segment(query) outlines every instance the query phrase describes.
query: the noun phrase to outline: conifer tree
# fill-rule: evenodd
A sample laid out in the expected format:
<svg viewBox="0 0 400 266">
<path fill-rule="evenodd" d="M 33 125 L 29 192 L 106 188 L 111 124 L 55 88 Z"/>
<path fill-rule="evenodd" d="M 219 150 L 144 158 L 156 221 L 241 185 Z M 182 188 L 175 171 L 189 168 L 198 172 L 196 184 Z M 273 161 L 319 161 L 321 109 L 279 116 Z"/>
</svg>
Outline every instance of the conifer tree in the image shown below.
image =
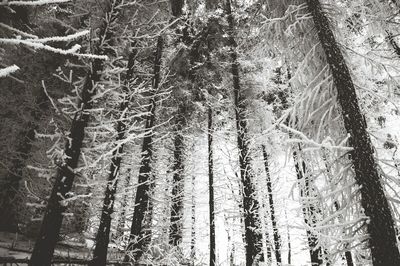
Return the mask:
<svg viewBox="0 0 400 266">
<path fill-rule="evenodd" d="M 400 256 L 397 244 L 393 220 L 390 208 L 382 186 L 380 174 L 379 174 L 372 150 L 370 138 L 367 132 L 367 127 L 360 109 L 354 84 L 348 68 L 330 25 L 319 0 L 306 0 L 307 6 L 312 16 L 318 36 L 326 56 L 327 61 L 331 71 L 336 89 L 338 102 L 341 108 L 345 128 L 350 136 L 349 144 L 353 148 L 350 153 L 355 172 L 355 179 L 360 187 L 361 195 L 361 204 L 364 209 L 366 215 L 369 219 L 367 229 L 369 236 L 369 244 L 371 251 L 373 266 L 394 265 L 400 264 Z"/>
<path fill-rule="evenodd" d="M 252 170 L 249 143 L 248 128 L 246 114 L 246 105 L 243 90 L 240 83 L 239 68 L 237 50 L 237 44 L 235 38 L 235 25 L 231 5 L 231 0 L 226 0 L 226 11 L 228 23 L 228 44 L 230 48 L 231 71 L 233 82 L 234 105 L 235 109 L 235 116 L 237 131 L 237 138 L 239 154 L 239 158 L 240 176 L 243 188 L 243 194 L 242 192 L 243 201 L 242 205 L 243 209 L 245 230 L 246 262 L 246 266 L 250 266 L 262 257 L 262 236 L 260 228 L 259 203 L 255 195 L 254 178 L 254 174 Z"/>
<path fill-rule="evenodd" d="M 31 266 L 43 266 L 50 265 L 56 244 L 58 240 L 64 212 L 66 207 L 62 201 L 68 197 L 68 194 L 71 190 L 76 173 L 75 169 L 78 165 L 80 155 L 85 134 L 85 129 L 89 120 L 89 114 L 87 111 L 91 109 L 93 104 L 92 99 L 95 94 L 95 84 L 100 81 L 101 73 L 103 69 L 103 60 L 98 58 L 93 60 L 91 71 L 87 73 L 85 82 L 82 89 L 81 100 L 79 104 L 79 109 L 75 114 L 71 123 L 71 127 L 67 142 L 64 151 L 66 158 L 60 165 L 55 178 L 55 182 L 48 202 L 38 238 L 35 244 L 29 264 Z M 113 0 L 107 6 L 106 19 L 100 27 L 99 36 L 100 41 L 96 43 L 94 50 L 95 54 L 105 54 L 104 46 L 112 39 L 112 34 L 109 30 L 110 24 L 116 21 L 118 10 L 113 9 L 118 6 L 119 0 Z"/>
</svg>

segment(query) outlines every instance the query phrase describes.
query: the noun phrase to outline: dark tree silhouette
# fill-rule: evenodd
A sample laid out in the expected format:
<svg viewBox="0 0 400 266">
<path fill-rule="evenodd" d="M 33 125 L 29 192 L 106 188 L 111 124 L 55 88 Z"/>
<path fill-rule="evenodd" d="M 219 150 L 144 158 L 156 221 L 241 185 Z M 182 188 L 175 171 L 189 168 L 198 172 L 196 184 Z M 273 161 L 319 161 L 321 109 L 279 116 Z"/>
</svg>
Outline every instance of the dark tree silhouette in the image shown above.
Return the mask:
<svg viewBox="0 0 400 266">
<path fill-rule="evenodd" d="M 239 153 L 239 157 L 240 175 L 243 188 L 243 202 L 242 204 L 244 217 L 245 231 L 246 261 L 246 266 L 251 266 L 258 257 L 259 260 L 262 256 L 262 236 L 260 228 L 259 203 L 256 197 L 253 183 L 254 174 L 251 168 L 251 160 L 248 140 L 248 127 L 246 117 L 246 107 L 244 97 L 240 83 L 238 58 L 236 50 L 237 46 L 234 35 L 235 29 L 234 17 L 233 17 L 231 5 L 231 0 L 226 0 L 226 11 L 228 23 L 228 44 L 230 48 L 231 70 L 233 81 L 233 87 L 235 112 L 237 131 L 237 138 Z"/>
<path fill-rule="evenodd" d="M 268 195 L 269 207 L 270 218 L 271 220 L 273 232 L 274 246 L 275 255 L 277 262 L 278 263 L 282 263 L 281 252 L 281 238 L 278 229 L 277 224 L 277 220 L 275 214 L 275 208 L 272 191 L 272 185 L 269 168 L 269 157 L 267 153 L 265 145 L 262 145 L 262 150 L 266 175 L 266 182 Z"/>
<path fill-rule="evenodd" d="M 118 177 L 120 170 L 124 146 L 122 143 L 113 153 L 113 156 L 111 160 L 110 168 L 105 193 L 99 227 L 97 233 L 95 241 L 95 247 L 93 253 L 93 257 L 90 266 L 97 266 L 106 265 L 110 231 L 111 227 L 111 216 L 114 211 L 114 206 L 115 196 L 117 189 L 118 181 Z M 134 49 L 129 56 L 128 65 L 128 69 L 124 86 L 127 86 L 123 89 L 127 94 L 130 82 L 133 76 L 133 70 L 135 58 L 137 53 L 136 49 Z M 126 138 L 126 123 L 122 120 L 118 120 L 116 129 L 117 131 L 116 143 L 118 143 Z M 121 114 L 125 112 L 129 104 L 129 99 L 126 95 L 120 104 L 119 111 Z"/>
<path fill-rule="evenodd" d="M 370 139 L 358 102 L 355 87 L 348 68 L 341 51 L 336 41 L 328 20 L 322 9 L 320 1 L 316 0 L 307 0 L 308 9 L 312 16 L 321 44 L 326 55 L 326 59 L 331 70 L 335 86 L 336 86 L 338 102 L 341 108 L 345 127 L 350 136 L 349 145 L 354 148 L 350 153 L 354 168 L 356 181 L 360 187 L 361 197 L 361 205 L 365 211 L 365 215 L 369 217 L 369 222 L 367 225 L 367 231 L 369 235 L 369 244 L 371 251 L 373 266 L 400 265 L 400 255 L 397 245 L 395 229 L 392 214 L 382 185 L 381 180 L 374 157 Z"/>
<path fill-rule="evenodd" d="M 152 84 L 153 90 L 148 109 L 148 114 L 145 125 L 146 134 L 143 140 L 142 146 L 141 161 L 139 172 L 138 185 L 135 198 L 135 204 L 129 241 L 127 251 L 133 251 L 133 256 L 126 254 L 124 261 L 131 261 L 132 257 L 136 261 L 141 257 L 145 249 L 146 238 L 148 238 L 144 231 L 145 214 L 149 205 L 150 182 L 152 171 L 151 163 L 153 151 L 153 134 L 152 130 L 154 126 L 155 120 L 156 102 L 155 95 L 159 87 L 161 72 L 161 65 L 163 46 L 164 41 L 162 36 L 159 36 L 157 40 L 157 44 L 154 61 L 154 67 L 153 82 Z"/>
<path fill-rule="evenodd" d="M 73 183 L 76 174 L 74 170 L 78 164 L 85 132 L 89 119 L 89 115 L 87 111 L 93 107 L 92 98 L 95 94 L 94 85 L 100 80 L 100 76 L 103 69 L 103 62 L 98 59 L 93 59 L 91 71 L 87 75 L 82 91 L 79 111 L 77 111 L 72 121 L 71 127 L 67 142 L 64 151 L 67 158 L 59 166 L 53 187 L 45 212 L 39 235 L 34 247 L 29 264 L 31 266 L 46 266 L 50 264 L 59 235 L 63 217 L 66 207 L 62 202 L 64 199 L 68 198 L 68 194 L 71 190 Z M 103 45 L 111 40 L 112 36 L 108 26 L 115 21 L 118 12 L 114 9 L 118 4 L 118 0 L 114 0 L 108 3 L 106 15 L 110 15 L 110 19 L 101 23 L 99 35 L 99 42 L 94 46 L 94 54 L 104 54 Z"/>
</svg>

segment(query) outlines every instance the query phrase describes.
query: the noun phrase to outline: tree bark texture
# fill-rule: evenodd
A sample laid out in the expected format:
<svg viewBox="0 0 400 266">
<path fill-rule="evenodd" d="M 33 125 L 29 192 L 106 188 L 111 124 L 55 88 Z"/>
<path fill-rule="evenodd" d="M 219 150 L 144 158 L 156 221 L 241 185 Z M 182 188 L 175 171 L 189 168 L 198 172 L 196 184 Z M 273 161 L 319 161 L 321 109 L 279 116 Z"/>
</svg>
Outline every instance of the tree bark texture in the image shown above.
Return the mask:
<svg viewBox="0 0 400 266">
<path fill-rule="evenodd" d="M 264 162 L 264 165 L 266 173 L 266 181 L 268 196 L 270 217 L 272 225 L 273 233 L 274 244 L 274 248 L 276 260 L 278 264 L 282 263 L 281 252 L 281 238 L 278 229 L 277 225 L 277 221 L 275 213 L 275 208 L 272 191 L 272 185 L 269 168 L 269 157 L 266 151 L 266 147 L 262 144 L 262 150 Z"/>
<path fill-rule="evenodd" d="M 141 257 L 146 247 L 145 243 L 147 243 L 146 238 L 149 237 L 144 230 L 145 220 L 145 214 L 148 208 L 149 202 L 150 184 L 152 172 L 151 164 L 153 152 L 153 133 L 152 131 L 154 126 L 156 115 L 155 116 L 156 105 L 155 94 L 159 87 L 161 74 L 161 63 L 164 39 L 160 35 L 157 40 L 157 45 L 155 53 L 154 66 L 154 73 L 152 86 L 154 95 L 153 93 L 150 103 L 145 126 L 146 134 L 143 140 L 141 158 L 141 165 L 139 170 L 138 185 L 135 198 L 135 204 L 129 241 L 127 251 L 133 251 L 133 257 L 128 254 L 125 257 L 125 261 L 131 261 L 132 257 L 136 261 Z"/>
<path fill-rule="evenodd" d="M 114 207 L 115 195 L 117 190 L 118 180 L 121 164 L 124 146 L 122 143 L 113 153 L 110 166 L 109 175 L 107 181 L 100 222 L 96 237 L 92 260 L 89 266 L 99 266 L 106 265 L 110 231 L 111 229 L 111 216 L 114 211 Z M 136 49 L 130 53 L 128 64 L 128 69 L 124 86 L 129 87 L 130 81 L 132 79 L 133 73 L 134 61 L 137 53 Z M 117 124 L 116 128 L 117 132 L 116 143 L 117 143 L 125 139 L 126 131 L 126 123 L 120 120 Z M 128 107 L 129 101 L 126 95 L 119 107 L 119 111 L 122 115 Z M 123 89 L 128 93 L 128 88 Z"/>
<path fill-rule="evenodd" d="M 378 171 L 373 152 L 369 135 L 359 106 L 355 88 L 350 73 L 337 42 L 336 41 L 328 20 L 322 9 L 321 4 L 319 0 L 306 0 L 307 4 L 317 30 L 319 39 L 326 55 L 327 61 L 332 72 L 334 82 L 337 92 L 337 98 L 342 111 L 345 128 L 350 136 L 349 144 L 353 149 L 350 153 L 354 167 L 356 183 L 360 186 L 361 198 L 361 205 L 365 211 L 365 215 L 369 217 L 369 222 L 367 225 L 367 231 L 369 235 L 369 246 L 371 250 L 372 260 L 374 266 L 400 265 L 400 256 L 397 244 L 393 218 L 381 181 L 381 177 Z"/>
<path fill-rule="evenodd" d="M 95 90 L 94 85 L 100 80 L 100 76 L 103 69 L 103 62 L 98 59 L 93 59 L 91 72 L 87 74 L 86 80 L 82 90 L 81 101 L 79 105 L 80 109 L 74 116 L 66 145 L 64 150 L 66 157 L 65 161 L 59 166 L 53 187 L 45 212 L 40 231 L 39 236 L 35 244 L 29 264 L 31 266 L 46 266 L 51 265 L 51 261 L 59 235 L 64 213 L 66 209 L 65 205 L 62 201 L 67 198 L 71 190 L 76 173 L 75 169 L 78 165 L 81 150 L 85 133 L 85 129 L 89 120 L 89 115 L 87 111 L 93 107 L 92 98 L 95 94 Z M 110 14 L 112 18 L 100 25 L 99 39 L 102 41 L 95 45 L 94 54 L 105 54 L 101 44 L 112 40 L 112 33 L 108 31 L 109 24 L 116 20 L 118 12 L 113 8 L 117 5 L 118 1 L 114 0 L 108 4 L 107 15 Z"/>
<path fill-rule="evenodd" d="M 253 183 L 254 174 L 251 168 L 251 161 L 248 136 L 248 127 L 245 113 L 247 113 L 239 77 L 239 66 L 237 58 L 237 46 L 234 35 L 235 29 L 234 19 L 232 14 L 231 1 L 227 0 L 226 3 L 226 9 L 228 24 L 228 43 L 230 47 L 231 67 L 231 71 L 233 79 L 233 85 L 235 112 L 237 131 L 238 135 L 237 138 L 239 153 L 240 176 L 243 187 L 243 207 L 245 230 L 246 262 L 246 266 L 251 266 L 258 259 L 262 257 L 262 234 L 260 228 L 259 203 L 255 194 L 256 192 Z"/>
</svg>

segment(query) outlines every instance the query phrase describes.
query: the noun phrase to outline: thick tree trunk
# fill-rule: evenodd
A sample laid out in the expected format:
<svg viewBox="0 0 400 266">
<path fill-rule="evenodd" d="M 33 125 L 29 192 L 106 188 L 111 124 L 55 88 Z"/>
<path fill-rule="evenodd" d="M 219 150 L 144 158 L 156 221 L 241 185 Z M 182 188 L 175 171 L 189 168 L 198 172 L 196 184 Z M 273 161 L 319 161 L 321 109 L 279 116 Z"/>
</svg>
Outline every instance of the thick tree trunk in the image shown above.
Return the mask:
<svg viewBox="0 0 400 266">
<path fill-rule="evenodd" d="M 273 197 L 272 192 L 272 184 L 269 169 L 269 157 L 266 151 L 266 149 L 264 145 L 262 145 L 262 150 L 266 175 L 266 182 L 268 195 L 269 207 L 270 212 L 269 210 L 272 225 L 273 233 L 274 244 L 275 250 L 274 248 L 276 260 L 278 264 L 282 263 L 281 254 L 281 238 L 278 230 L 276 217 L 275 214 L 275 209 Z"/>
<path fill-rule="evenodd" d="M 93 107 L 92 98 L 95 93 L 93 85 L 97 83 L 100 79 L 100 74 L 103 69 L 103 61 L 96 59 L 92 63 L 92 67 L 91 72 L 87 74 L 86 80 L 82 90 L 80 109 L 76 114 L 72 122 L 69 137 L 64 150 L 66 157 L 65 161 L 59 166 L 53 187 L 45 212 L 38 239 L 35 244 L 29 264 L 31 266 L 46 266 L 51 265 L 51 261 L 59 235 L 63 217 L 66 207 L 62 201 L 67 198 L 71 190 L 76 173 L 74 169 L 77 167 L 87 124 L 89 120 L 89 115 L 87 111 Z M 108 30 L 109 23 L 111 23 L 115 20 L 118 12 L 114 9 L 119 1 L 115 0 L 108 4 L 107 16 L 111 14 L 111 19 L 107 20 L 101 25 L 99 35 L 101 40 L 94 49 L 94 53 L 99 54 L 104 54 L 102 47 L 103 43 L 111 40 L 112 34 Z"/>
<path fill-rule="evenodd" d="M 209 182 L 209 209 L 210 243 L 210 260 L 209 265 L 214 266 L 216 261 L 216 255 L 215 248 L 216 244 L 215 235 L 215 214 L 214 216 L 215 209 L 214 202 L 215 204 L 214 193 L 214 174 L 213 144 L 213 114 L 212 109 L 210 106 L 208 109 L 208 160 Z"/>
<path fill-rule="evenodd" d="M 369 236 L 369 244 L 371 251 L 373 265 L 377 266 L 400 265 L 400 256 L 396 240 L 396 236 L 392 214 L 381 182 L 381 178 L 376 165 L 370 140 L 363 117 L 359 106 L 355 88 L 348 68 L 330 27 L 329 22 L 322 9 L 321 4 L 318 0 L 307 0 L 308 8 L 312 15 L 319 39 L 325 52 L 327 61 L 331 69 L 333 78 L 337 91 L 339 104 L 341 108 L 345 127 L 350 136 L 350 145 L 354 148 L 351 152 L 351 159 L 353 163 L 355 172 L 355 179 L 360 187 L 361 197 L 361 205 L 365 211 L 365 215 L 369 217 L 369 222 L 367 225 L 367 229 Z"/>
<path fill-rule="evenodd" d="M 185 123 L 185 118 L 183 115 L 186 111 L 184 106 L 179 106 L 178 113 L 178 119 L 175 131 L 174 144 L 174 154 L 173 177 L 172 202 L 171 210 L 170 227 L 169 240 L 170 244 L 176 247 L 181 243 L 182 239 L 182 229 L 183 207 L 183 186 L 184 158 L 184 140 L 182 132 L 183 127 Z"/>
<path fill-rule="evenodd" d="M 153 130 L 155 119 L 155 113 L 156 105 L 155 94 L 159 87 L 161 72 L 161 63 L 163 47 L 163 38 L 159 35 L 157 42 L 157 47 L 155 52 L 153 84 L 153 94 L 151 99 L 145 126 L 146 134 L 143 140 L 141 158 L 141 165 L 139 170 L 138 185 L 135 198 L 135 204 L 129 241 L 127 251 L 134 251 L 131 257 L 128 253 L 125 257 L 124 261 L 131 261 L 132 257 L 136 262 L 141 257 L 146 247 L 146 238 L 148 237 L 144 229 L 145 221 L 145 214 L 148 208 L 149 202 L 150 182 L 152 171 L 151 163 L 153 151 Z"/>
<path fill-rule="evenodd" d="M 235 107 L 236 123 L 238 135 L 237 139 L 238 143 L 240 174 L 243 187 L 243 205 L 245 225 L 246 266 L 251 266 L 258 259 L 262 257 L 262 234 L 260 228 L 259 203 L 255 195 L 255 188 L 252 182 L 254 175 L 251 168 L 251 162 L 248 135 L 248 127 L 245 114 L 246 108 L 243 93 L 241 89 L 239 77 L 239 67 L 237 59 L 237 45 L 234 36 L 235 29 L 234 20 L 231 7 L 231 0 L 226 0 L 226 10 L 229 29 L 228 31 L 229 35 L 228 40 L 231 51 L 230 50 L 231 64 L 231 69 L 233 80 L 234 101 Z"/>
<path fill-rule="evenodd" d="M 95 246 L 93 253 L 93 257 L 89 266 L 99 266 L 106 265 L 108 245 L 109 243 L 109 236 L 111 228 L 111 216 L 114 211 L 115 194 L 117 189 L 118 180 L 121 164 L 124 145 L 122 144 L 113 152 L 113 156 L 111 160 L 110 171 L 107 182 L 99 227 L 96 235 Z M 133 74 L 134 61 L 137 53 L 135 49 L 130 55 L 128 62 L 128 69 L 125 84 L 125 86 L 129 86 L 129 83 L 132 78 Z M 126 124 L 122 121 L 117 121 L 117 132 L 116 143 L 117 143 L 125 139 L 126 129 Z M 125 98 L 120 105 L 119 112 L 124 113 L 129 104 L 129 100 Z M 128 93 L 128 87 L 124 90 Z"/>
<path fill-rule="evenodd" d="M 56 178 L 48 203 L 44 216 L 38 239 L 35 244 L 29 265 L 32 266 L 45 266 L 50 265 L 56 243 L 58 239 L 64 213 L 67 207 L 62 203 L 63 199 L 67 198 L 72 186 L 75 175 L 74 169 L 77 167 L 84 136 L 84 131 L 90 116 L 84 111 L 91 108 L 92 103 L 90 101 L 92 97 L 92 81 L 96 83 L 99 79 L 98 75 L 93 71 L 92 75 L 88 76 L 83 91 L 83 101 L 81 105 L 81 110 L 76 114 L 71 126 L 71 130 L 69 136 L 70 141 L 66 143 L 65 152 L 67 158 L 60 167 L 57 172 Z M 102 71 L 102 63 L 96 63 L 93 67 L 94 70 Z"/>
</svg>

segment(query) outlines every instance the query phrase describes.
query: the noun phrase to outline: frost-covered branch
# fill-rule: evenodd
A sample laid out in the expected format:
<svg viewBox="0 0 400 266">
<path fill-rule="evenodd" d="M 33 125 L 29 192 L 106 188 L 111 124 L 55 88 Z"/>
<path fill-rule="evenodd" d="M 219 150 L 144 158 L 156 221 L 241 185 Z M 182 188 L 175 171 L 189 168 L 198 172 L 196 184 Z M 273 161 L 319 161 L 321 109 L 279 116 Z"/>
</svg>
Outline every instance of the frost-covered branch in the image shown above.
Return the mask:
<svg viewBox="0 0 400 266">
<path fill-rule="evenodd" d="M 50 4 L 54 4 L 65 3 L 70 2 L 70 0 L 46 0 L 28 1 L 14 1 L 2 0 L 4 1 L 0 2 L 0 6 L 38 6 Z"/>
<path fill-rule="evenodd" d="M 21 68 L 17 67 L 19 66 L 14 65 L 1 69 L 0 70 L 0 78 L 9 76 L 11 74 L 19 70 Z"/>
</svg>

